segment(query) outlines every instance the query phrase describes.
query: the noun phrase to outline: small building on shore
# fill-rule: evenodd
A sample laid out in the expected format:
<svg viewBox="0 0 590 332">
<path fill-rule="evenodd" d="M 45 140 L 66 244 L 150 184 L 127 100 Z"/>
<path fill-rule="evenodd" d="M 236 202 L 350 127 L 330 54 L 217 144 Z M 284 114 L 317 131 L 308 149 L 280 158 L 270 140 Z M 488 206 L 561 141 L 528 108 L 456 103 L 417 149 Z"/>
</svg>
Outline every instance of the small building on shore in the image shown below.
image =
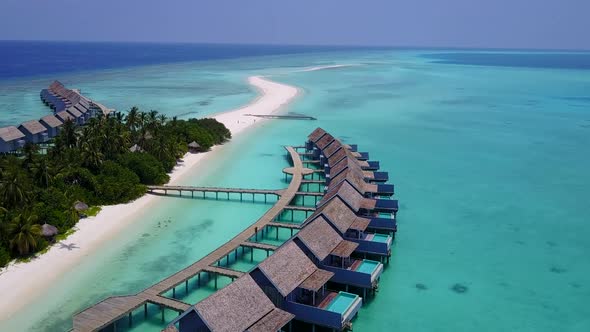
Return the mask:
<svg viewBox="0 0 590 332">
<path fill-rule="evenodd" d="M 35 120 L 31 120 L 21 124 L 18 128 L 25 136 L 25 141 L 36 144 L 45 142 L 49 139 L 48 130 L 40 121 Z"/>
<path fill-rule="evenodd" d="M 20 149 L 24 146 L 25 142 L 24 137 L 25 139 L 25 134 L 24 134 L 14 126 L 10 126 L 8 127 L 0 128 L 0 153 L 4 153 L 9 152 Z"/>
<path fill-rule="evenodd" d="M 49 115 L 45 116 L 40 119 L 40 123 L 44 125 L 46 127 L 48 136 L 50 138 L 52 138 L 58 135 L 63 122 L 53 115 Z"/>
</svg>

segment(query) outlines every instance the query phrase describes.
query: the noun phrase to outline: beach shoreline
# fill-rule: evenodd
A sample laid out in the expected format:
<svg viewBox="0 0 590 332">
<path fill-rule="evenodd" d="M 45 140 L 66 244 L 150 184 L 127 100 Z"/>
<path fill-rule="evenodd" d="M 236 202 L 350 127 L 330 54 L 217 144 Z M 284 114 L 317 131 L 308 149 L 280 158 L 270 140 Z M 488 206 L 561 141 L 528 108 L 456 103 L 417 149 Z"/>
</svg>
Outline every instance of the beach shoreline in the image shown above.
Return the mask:
<svg viewBox="0 0 590 332">
<path fill-rule="evenodd" d="M 47 252 L 28 262 L 12 263 L 0 271 L 0 303 L 0 320 L 4 320 L 42 295 L 53 282 L 73 268 L 86 256 L 97 249 L 128 226 L 138 220 L 138 215 L 147 207 L 153 204 L 159 197 L 147 194 L 132 202 L 103 207 L 98 215 L 80 220 L 75 227 L 76 232 L 51 247 Z M 250 103 L 239 108 L 209 116 L 224 124 L 232 134 L 232 139 L 235 139 L 256 125 L 271 120 L 247 116 L 246 114 L 259 115 L 277 113 L 294 100 L 301 94 L 301 90 L 295 87 L 269 80 L 260 76 L 250 76 L 248 81 L 260 94 Z M 178 184 L 181 179 L 191 174 L 196 174 L 200 168 L 207 164 L 203 161 L 217 154 L 220 146 L 215 146 L 209 152 L 197 154 L 187 153 L 183 158 L 183 162 L 176 166 L 170 175 L 169 184 Z"/>
</svg>

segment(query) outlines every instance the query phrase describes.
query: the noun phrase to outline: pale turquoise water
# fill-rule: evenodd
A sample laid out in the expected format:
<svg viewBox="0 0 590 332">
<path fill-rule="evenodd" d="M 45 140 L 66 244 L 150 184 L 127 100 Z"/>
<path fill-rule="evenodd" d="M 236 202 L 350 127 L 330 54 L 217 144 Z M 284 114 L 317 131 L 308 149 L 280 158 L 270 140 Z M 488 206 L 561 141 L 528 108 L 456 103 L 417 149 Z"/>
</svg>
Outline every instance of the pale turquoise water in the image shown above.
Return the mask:
<svg viewBox="0 0 590 332">
<path fill-rule="evenodd" d="M 364 304 L 354 325 L 356 331 L 586 331 L 590 329 L 589 249 L 590 225 L 587 220 L 590 156 L 587 146 L 590 141 L 590 71 L 532 68 L 517 68 L 440 64 L 415 56 L 421 51 L 386 51 L 378 52 L 288 56 L 209 64 L 202 70 L 199 64 L 178 65 L 179 84 L 164 66 L 113 71 L 94 83 L 91 75 L 78 75 L 62 79 L 104 98 L 105 104 L 120 108 L 131 106 L 147 91 L 160 91 L 159 97 L 143 99 L 174 112 L 186 113 L 180 105 L 194 105 L 209 95 L 213 99 L 211 111 L 238 106 L 255 94 L 244 82 L 250 74 L 274 74 L 273 79 L 303 87 L 304 95 L 289 110 L 315 116 L 319 121 L 274 121 L 259 126 L 254 133 L 226 145 L 222 154 L 209 162 L 210 168 L 186 179 L 186 184 L 272 188 L 285 187 L 281 171 L 286 162 L 281 144 L 300 144 L 316 126 L 322 126 L 347 142 L 356 143 L 380 162 L 396 186 L 396 198 L 400 200 L 399 229 L 392 250 L 392 259 L 381 277 L 378 295 Z M 123 233 L 60 280 L 34 304 L 0 325 L 0 330 L 62 331 L 70 326 L 72 313 L 108 295 L 136 292 L 208 253 L 258 218 L 271 205 L 192 199 L 163 198 Z M 311 72 L 290 73 L 295 66 L 310 66 L 327 63 L 356 63 L 362 66 Z M 21 83 L 23 104 L 37 102 L 37 85 L 26 101 L 28 83 Z M 214 82 L 214 89 L 182 91 L 182 85 L 200 86 L 200 80 Z M 188 112 L 208 113 L 210 108 L 194 106 Z M 131 97 L 117 91 L 123 85 Z M 233 93 L 223 96 L 225 87 Z M 145 81 L 143 72 L 152 72 Z M 193 76 L 182 73 L 206 73 Z"/>
<path fill-rule="evenodd" d="M 376 269 L 379 264 L 379 262 L 374 261 L 365 259 L 362 262 L 356 269 L 355 271 L 363 273 L 372 274 Z"/>
<path fill-rule="evenodd" d="M 344 292 L 339 292 L 333 300 L 329 304 L 326 308 L 326 310 L 342 314 L 346 312 L 358 297 L 357 295 L 352 294 Z"/>
<path fill-rule="evenodd" d="M 391 236 L 383 234 L 374 234 L 372 241 L 377 242 L 387 243 L 391 237 Z"/>
</svg>

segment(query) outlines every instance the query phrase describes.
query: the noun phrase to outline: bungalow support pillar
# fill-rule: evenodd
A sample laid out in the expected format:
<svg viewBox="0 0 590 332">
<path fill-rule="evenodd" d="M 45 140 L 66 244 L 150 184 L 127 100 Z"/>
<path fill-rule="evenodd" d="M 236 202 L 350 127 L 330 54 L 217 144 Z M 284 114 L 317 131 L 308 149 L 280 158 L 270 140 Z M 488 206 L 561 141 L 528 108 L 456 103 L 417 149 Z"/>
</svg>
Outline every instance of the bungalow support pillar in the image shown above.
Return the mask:
<svg viewBox="0 0 590 332">
<path fill-rule="evenodd" d="M 144 318 L 147 318 L 147 303 L 145 303 L 144 306 Z"/>
<path fill-rule="evenodd" d="M 165 322 L 165 315 L 164 306 L 160 305 L 161 313 L 161 321 L 164 322 Z"/>
<path fill-rule="evenodd" d="M 132 327 L 133 324 L 132 319 L 132 312 L 129 312 L 128 317 L 129 327 Z"/>
</svg>

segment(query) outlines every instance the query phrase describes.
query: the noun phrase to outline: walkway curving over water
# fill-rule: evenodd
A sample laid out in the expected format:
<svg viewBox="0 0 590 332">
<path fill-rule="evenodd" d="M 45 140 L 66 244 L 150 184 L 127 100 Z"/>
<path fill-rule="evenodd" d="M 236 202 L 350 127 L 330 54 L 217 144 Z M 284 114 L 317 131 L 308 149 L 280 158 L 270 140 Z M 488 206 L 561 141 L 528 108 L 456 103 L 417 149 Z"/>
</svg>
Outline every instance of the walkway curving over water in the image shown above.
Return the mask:
<svg viewBox="0 0 590 332">
<path fill-rule="evenodd" d="M 228 242 L 195 263 L 159 282 L 135 295 L 127 296 L 110 297 L 74 315 L 73 322 L 73 331 L 79 332 L 84 331 L 96 331 L 109 325 L 124 317 L 136 309 L 147 303 L 152 303 L 181 312 L 189 308 L 190 304 L 181 301 L 160 296 L 164 292 L 175 287 L 203 271 L 216 271 L 213 265 L 245 244 L 256 232 L 273 223 L 276 217 L 290 204 L 297 194 L 303 180 L 303 176 L 311 174 L 313 170 L 304 167 L 299 155 L 293 147 L 286 147 L 294 166 L 286 168 L 283 172 L 292 176 L 289 186 L 281 192 L 280 199 L 257 221 Z M 236 278 L 240 272 L 236 271 Z M 229 273 L 227 268 L 224 273 Z"/>
</svg>

